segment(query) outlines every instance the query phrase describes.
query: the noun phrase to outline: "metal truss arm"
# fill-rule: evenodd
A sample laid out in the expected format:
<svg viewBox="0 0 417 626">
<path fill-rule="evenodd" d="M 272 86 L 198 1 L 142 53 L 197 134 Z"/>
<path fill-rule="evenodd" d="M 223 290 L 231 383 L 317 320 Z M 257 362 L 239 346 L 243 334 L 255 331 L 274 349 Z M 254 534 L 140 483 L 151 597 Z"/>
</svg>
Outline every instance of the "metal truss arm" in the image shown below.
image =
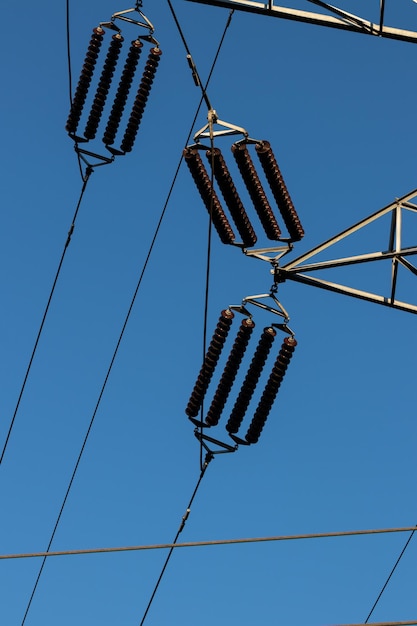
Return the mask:
<svg viewBox="0 0 417 626">
<path fill-rule="evenodd" d="M 346 295 L 378 304 L 412 313 L 417 314 L 417 305 L 415 305 L 397 300 L 391 296 L 392 297 L 387 297 L 375 294 L 349 287 L 327 281 L 321 279 L 315 278 L 298 273 L 286 273 L 285 270 L 282 274 L 284 279 L 288 279 L 305 284 L 344 295 Z"/>
<path fill-rule="evenodd" d="M 275 266 L 275 279 L 277 283 L 284 282 L 288 279 L 342 294 L 410 312 L 417 313 L 417 305 L 397 300 L 396 295 L 399 265 L 417 277 L 417 268 L 406 258 L 417 254 L 417 246 L 402 247 L 402 211 L 411 211 L 417 215 L 417 206 L 408 201 L 417 195 L 417 189 L 413 191 L 347 229 L 282 267 Z M 384 296 L 310 276 L 305 274 L 340 267 L 386 260 L 391 262 L 391 270 L 389 295 Z M 391 212 L 391 225 L 389 229 L 388 244 L 388 250 L 377 252 L 373 252 L 347 257 L 310 263 L 304 263 L 307 261 L 381 218 Z"/>
<path fill-rule="evenodd" d="M 344 11 L 328 4 L 314 0 L 315 3 L 336 15 L 329 15 L 274 5 L 273 0 L 265 2 L 257 2 L 250 0 L 187 0 L 193 2 L 226 8 L 230 10 L 238 10 L 266 15 L 274 17 L 345 30 L 362 34 L 417 43 L 417 32 L 391 27 L 384 24 L 384 16 L 385 2 L 380 2 L 379 23 L 375 23 Z"/>
</svg>

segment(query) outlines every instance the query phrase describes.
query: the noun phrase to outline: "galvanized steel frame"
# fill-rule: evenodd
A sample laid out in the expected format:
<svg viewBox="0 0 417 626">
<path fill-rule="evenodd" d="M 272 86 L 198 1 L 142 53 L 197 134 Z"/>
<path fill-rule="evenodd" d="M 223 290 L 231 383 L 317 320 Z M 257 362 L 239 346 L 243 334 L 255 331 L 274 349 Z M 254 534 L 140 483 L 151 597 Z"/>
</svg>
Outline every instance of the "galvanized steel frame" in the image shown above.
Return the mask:
<svg viewBox="0 0 417 626">
<path fill-rule="evenodd" d="M 416 189 L 378 211 L 290 262 L 281 267 L 274 265 L 275 281 L 281 283 L 288 279 L 342 294 L 369 301 L 379 304 L 417 314 L 417 305 L 397 300 L 396 295 L 398 268 L 400 264 L 417 277 L 417 268 L 406 258 L 417 254 L 417 246 L 402 248 L 402 217 L 403 211 L 409 211 L 417 213 L 417 204 L 410 202 L 414 197 L 417 201 L 417 189 Z M 382 260 L 391 260 L 391 270 L 390 293 L 386 296 L 375 294 L 307 275 L 305 273 L 364 263 L 368 263 Z M 391 224 L 388 239 L 388 249 L 384 251 L 374 252 L 331 260 L 306 264 L 305 262 L 391 212 Z"/>
<path fill-rule="evenodd" d="M 380 0 L 379 15 L 378 23 L 347 12 L 342 9 L 319 0 L 308 0 L 313 4 L 321 7 L 330 14 L 318 13 L 280 6 L 269 0 L 265 2 L 258 2 L 251 0 L 187 0 L 193 2 L 226 8 L 232 10 L 238 10 L 267 15 L 273 17 L 319 25 L 379 37 L 417 43 L 417 32 L 388 26 L 384 22 L 386 0 Z"/>
</svg>

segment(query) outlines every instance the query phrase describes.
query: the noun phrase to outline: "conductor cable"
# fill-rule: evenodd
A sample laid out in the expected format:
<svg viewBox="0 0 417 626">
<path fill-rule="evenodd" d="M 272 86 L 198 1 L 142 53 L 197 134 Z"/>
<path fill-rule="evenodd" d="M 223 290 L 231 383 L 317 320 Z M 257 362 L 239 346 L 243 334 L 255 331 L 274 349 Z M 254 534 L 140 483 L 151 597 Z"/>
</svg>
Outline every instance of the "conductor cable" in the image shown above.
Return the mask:
<svg viewBox="0 0 417 626">
<path fill-rule="evenodd" d="M 23 395 L 33 362 L 43 330 L 50 306 L 58 280 L 67 250 L 71 241 L 81 203 L 83 197 L 91 174 L 94 170 L 89 166 L 83 179 L 83 183 L 81 191 L 72 220 L 56 273 L 43 315 L 34 345 L 19 394 L 3 447 L 0 458 L 0 466 L 3 461 L 10 438 Z"/>
<path fill-rule="evenodd" d="M 199 478 L 186 510 L 186 512 L 182 518 L 179 528 L 167 556 L 158 579 L 155 586 L 139 626 L 143 626 L 145 620 L 164 574 L 178 539 L 190 514 L 192 504 L 208 466 L 213 457 L 213 454 L 209 452 L 206 456 L 201 470 Z"/>
<path fill-rule="evenodd" d="M 413 529 L 404 546 L 397 560 L 394 565 L 383 586 L 369 613 L 364 623 L 367 624 L 375 609 L 387 586 L 407 548 L 416 530 L 417 529 Z"/>
<path fill-rule="evenodd" d="M 184 548 L 212 547 L 217 546 L 236 545 L 271 542 L 283 542 L 301 540 L 379 535 L 391 533 L 402 533 L 417 530 L 417 528 L 412 526 L 406 527 L 358 530 L 314 533 L 309 533 L 293 535 L 283 535 L 243 538 L 235 538 L 227 539 L 186 542 L 173 544 L 169 543 L 141 545 L 64 550 L 60 551 L 40 552 L 9 554 L 0 554 L 0 560 L 37 558 L 45 556 L 50 557 L 57 557 L 83 555 L 116 553 L 137 551 L 160 550 L 173 547 L 177 549 Z"/>
<path fill-rule="evenodd" d="M 171 12 L 180 36 L 184 45 L 187 55 L 187 60 L 192 72 L 195 85 L 200 87 L 202 92 L 202 96 L 209 110 L 213 110 L 207 94 L 207 87 L 211 77 L 211 75 L 215 65 L 227 31 L 231 23 L 231 20 L 234 13 L 234 9 L 230 10 L 223 34 L 219 44 L 208 80 L 204 86 L 202 84 L 188 45 L 177 17 L 171 2 L 171 0 L 167 0 L 169 8 Z"/>
</svg>

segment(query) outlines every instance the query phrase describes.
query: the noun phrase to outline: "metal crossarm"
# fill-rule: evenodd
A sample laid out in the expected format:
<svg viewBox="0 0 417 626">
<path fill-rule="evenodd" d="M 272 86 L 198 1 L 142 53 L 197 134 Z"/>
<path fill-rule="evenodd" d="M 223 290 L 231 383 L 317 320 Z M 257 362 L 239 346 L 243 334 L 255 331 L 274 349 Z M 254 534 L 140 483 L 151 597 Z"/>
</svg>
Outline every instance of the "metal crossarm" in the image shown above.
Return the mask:
<svg viewBox="0 0 417 626">
<path fill-rule="evenodd" d="M 272 17 L 297 21 L 369 35 L 415 43 L 417 43 L 417 32 L 385 25 L 385 7 L 387 2 L 381 0 L 378 15 L 377 21 L 372 21 L 345 11 L 333 5 L 317 0 L 310 0 L 311 4 L 321 7 L 327 13 L 312 12 L 289 7 L 278 6 L 273 0 L 265 2 L 257 2 L 250 0 L 188 0 L 188 1 L 226 8 L 230 10 L 238 10 L 266 15 Z M 394 5 L 396 0 L 391 0 Z"/>
<path fill-rule="evenodd" d="M 288 279 L 318 287 L 413 313 L 417 313 L 417 304 L 400 301 L 396 296 L 398 277 L 398 268 L 401 266 L 417 277 L 417 268 L 408 258 L 417 255 L 417 245 L 404 247 L 402 243 L 403 225 L 402 217 L 405 210 L 417 214 L 417 205 L 409 201 L 417 196 L 417 189 L 413 191 L 385 207 L 304 254 L 283 266 L 275 268 L 275 276 L 276 282 L 283 282 Z M 385 295 L 376 294 L 308 275 L 314 272 L 333 269 L 339 267 L 376 262 L 374 261 L 391 261 L 389 287 L 389 293 Z M 388 235 L 388 249 L 381 251 L 366 253 L 358 255 L 316 262 L 306 262 L 386 215 L 391 214 L 391 223 Z M 417 243 L 417 228 L 416 230 L 416 245 Z"/>
</svg>

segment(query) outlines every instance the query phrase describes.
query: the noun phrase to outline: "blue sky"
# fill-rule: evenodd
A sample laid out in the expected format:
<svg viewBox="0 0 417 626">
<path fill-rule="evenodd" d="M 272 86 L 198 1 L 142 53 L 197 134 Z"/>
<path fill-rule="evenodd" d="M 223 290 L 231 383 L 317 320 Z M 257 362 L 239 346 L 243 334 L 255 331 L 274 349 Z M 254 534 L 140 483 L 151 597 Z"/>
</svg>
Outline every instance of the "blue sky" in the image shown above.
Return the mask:
<svg viewBox="0 0 417 626">
<path fill-rule="evenodd" d="M 414 315 L 286 281 L 277 296 L 288 311 L 298 346 L 259 443 L 213 459 L 201 484 L 180 541 L 193 541 L 409 526 L 416 523 L 415 473 L 416 336 Z M 144 2 L 143 11 L 153 24 L 163 54 L 133 152 L 95 170 L 90 179 L 0 471 L 1 515 L 1 554 L 36 552 L 46 549 L 200 99 L 185 58 L 185 51 L 166 1 Z M 219 118 L 247 129 L 251 137 L 270 141 L 306 233 L 291 255 L 297 256 L 415 188 L 415 73 L 417 48 L 413 44 L 367 37 L 235 11 L 207 92 Z M 175 184 L 156 242 L 53 543 L 54 550 L 167 543 L 173 540 L 199 475 L 199 445 L 184 411 L 202 361 L 208 215 L 184 163 Z M 72 141 L 64 129 L 69 110 L 65 2 L 35 5 L 24 0 L 10 17 L 1 41 L 4 94 L 0 105 L 3 122 L 1 265 L 2 286 L 0 440 L 5 440 L 80 191 L 81 181 Z M 364 622 L 408 535 L 390 535 L 183 549 L 175 551 L 147 618 L 146 624 L 213 624 L 316 626 Z M 165 551 L 48 558 L 25 623 L 29 626 L 139 624 L 165 559 Z M 221 244 L 213 232 L 207 324 L 209 340 L 221 310 L 251 294 L 268 293 L 272 282 L 269 263 L 245 257 L 238 249 Z M 173 4 L 202 80 L 206 80 L 228 17 L 228 10 L 177 0 Z M 0 623 L 20 625 L 41 563 L 38 559 L 3 560 L 0 565 Z M 415 537 L 369 621 L 410 620 L 417 616 Z M 92 28 L 126 6 L 105 0 L 71 1 L 72 82 L 77 82 Z M 361 266 L 343 273 L 353 287 L 386 290 L 390 277 L 377 268 Z M 343 249 L 347 255 L 387 249 L 387 230 L 381 223 Z M 387 3 L 387 22 L 394 26 L 415 30 L 417 7 L 409 0 Z M 399 286 L 401 299 L 416 303 L 414 280 L 406 276 Z M 406 245 L 415 245 L 416 216 L 407 220 Z M 266 312 L 253 311 L 258 330 L 272 321 Z M 207 110 L 201 108 L 193 133 L 205 125 Z M 228 148 L 232 140 L 223 137 L 218 146 Z M 224 420 L 215 436 L 225 438 Z"/>
</svg>

